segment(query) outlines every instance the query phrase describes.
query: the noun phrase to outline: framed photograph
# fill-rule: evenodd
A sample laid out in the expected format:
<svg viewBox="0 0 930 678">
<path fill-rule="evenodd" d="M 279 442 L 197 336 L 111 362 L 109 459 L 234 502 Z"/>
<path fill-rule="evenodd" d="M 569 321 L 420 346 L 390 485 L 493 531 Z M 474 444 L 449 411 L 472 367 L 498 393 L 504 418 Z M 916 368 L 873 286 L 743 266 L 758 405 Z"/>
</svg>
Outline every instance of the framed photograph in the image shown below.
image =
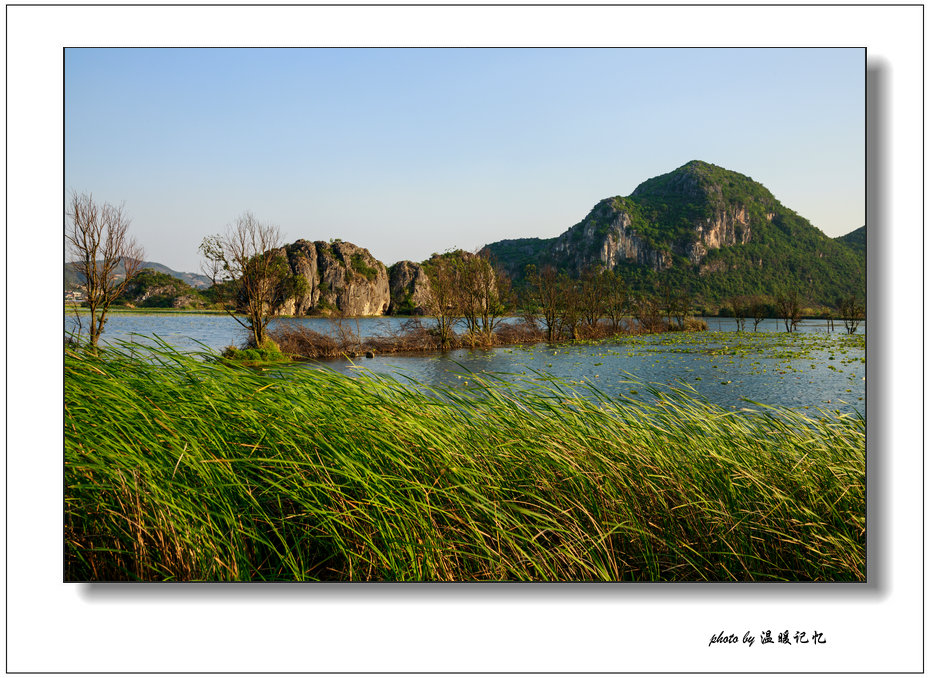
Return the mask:
<svg viewBox="0 0 930 678">
<path fill-rule="evenodd" d="M 921 549 L 892 539 L 891 515 L 920 508 L 919 448 L 901 462 L 921 416 L 897 387 L 898 356 L 921 353 L 888 329 L 906 289 L 893 275 L 914 270 L 916 251 L 896 237 L 901 216 L 919 214 L 920 145 L 900 148 L 900 134 L 922 130 L 901 84 L 920 82 L 919 35 L 893 33 L 915 7 L 871 7 L 137 6 L 9 7 L 8 24 L 45 28 L 45 41 L 10 40 L 8 130 L 8 168 L 25 168 L 8 182 L 11 226 L 39 193 L 43 250 L 64 252 L 63 278 L 40 283 L 65 304 L 53 322 L 62 407 L 41 460 L 24 457 L 13 403 L 7 512 L 41 467 L 59 479 L 44 539 L 62 631 L 119 603 L 180 617 L 179 653 L 138 664 L 129 643 L 109 657 L 7 661 L 17 671 L 620 672 L 913 670 L 922 665 L 920 607 L 892 584 L 923 570 Z M 233 602 L 304 622 L 314 651 L 293 647 L 272 658 L 258 649 L 274 634 L 245 622 L 257 646 L 204 657 L 193 648 L 192 613 L 214 619 L 213 639 L 232 627 L 219 609 Z M 873 657 L 866 648 L 872 622 L 851 626 L 849 611 L 877 607 L 904 647 L 898 657 Z M 43 87 L 61 112 L 51 139 L 29 129 L 26 99 Z M 621 24 L 666 26 L 654 39 L 627 45 L 605 29 Z M 366 615 L 355 630 L 374 651 L 358 657 L 335 631 L 349 627 L 352 604 Z M 441 625 L 487 649 L 479 656 L 450 659 Z M 62 165 L 42 182 L 25 143 L 31 138 Z M 813 25 L 842 16 L 843 33 L 819 39 Z M 421 633 L 415 652 L 402 652 L 401 628 Z M 8 585 L 8 611 L 31 618 Z M 14 524 L 6 548 L 15 554 L 25 532 Z M 7 580 L 30 581 L 22 565 L 12 562 Z M 128 632 L 105 624 L 115 645 Z M 521 660 L 511 642 L 533 649 Z"/>
</svg>

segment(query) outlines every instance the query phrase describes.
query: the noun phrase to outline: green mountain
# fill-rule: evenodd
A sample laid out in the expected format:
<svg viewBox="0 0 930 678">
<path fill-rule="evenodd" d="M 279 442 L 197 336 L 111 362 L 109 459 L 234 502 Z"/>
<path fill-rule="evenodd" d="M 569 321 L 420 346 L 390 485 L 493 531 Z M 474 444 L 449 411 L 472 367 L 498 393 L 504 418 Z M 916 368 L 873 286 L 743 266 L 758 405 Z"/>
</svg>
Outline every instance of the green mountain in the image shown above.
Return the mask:
<svg viewBox="0 0 930 678">
<path fill-rule="evenodd" d="M 864 298 L 865 250 L 858 251 L 848 243 L 831 239 L 794 211 L 782 205 L 766 187 L 744 175 L 701 161 L 691 161 L 678 169 L 643 182 L 628 196 L 607 198 L 597 203 L 584 219 L 555 238 L 505 240 L 489 244 L 486 249 L 520 286 L 527 264 L 550 265 L 575 277 L 588 267 L 604 267 L 620 271 L 633 290 L 652 291 L 665 284 L 689 291 L 697 303 L 717 304 L 734 295 L 773 294 L 795 288 L 808 303 L 833 306 L 838 298 L 857 292 Z"/>
</svg>

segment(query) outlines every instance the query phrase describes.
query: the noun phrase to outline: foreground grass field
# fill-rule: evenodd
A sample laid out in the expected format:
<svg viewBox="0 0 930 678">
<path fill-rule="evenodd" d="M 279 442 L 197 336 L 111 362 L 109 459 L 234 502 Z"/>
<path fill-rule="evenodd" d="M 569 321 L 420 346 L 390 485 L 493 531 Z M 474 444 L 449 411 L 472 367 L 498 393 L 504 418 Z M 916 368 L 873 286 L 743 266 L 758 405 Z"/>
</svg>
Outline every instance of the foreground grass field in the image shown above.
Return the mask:
<svg viewBox="0 0 930 678">
<path fill-rule="evenodd" d="M 152 580 L 611 581 L 860 581 L 865 579 L 865 430 L 861 416 L 808 416 L 760 407 L 734 414 L 684 393 L 671 391 L 649 401 L 613 400 L 591 390 L 580 396 L 552 381 L 510 382 L 469 377 L 467 389 L 435 389 L 372 376 L 351 377 L 294 365 L 261 372 L 137 345 L 102 351 L 99 357 L 68 350 L 65 361 L 65 579 L 71 581 Z"/>
</svg>

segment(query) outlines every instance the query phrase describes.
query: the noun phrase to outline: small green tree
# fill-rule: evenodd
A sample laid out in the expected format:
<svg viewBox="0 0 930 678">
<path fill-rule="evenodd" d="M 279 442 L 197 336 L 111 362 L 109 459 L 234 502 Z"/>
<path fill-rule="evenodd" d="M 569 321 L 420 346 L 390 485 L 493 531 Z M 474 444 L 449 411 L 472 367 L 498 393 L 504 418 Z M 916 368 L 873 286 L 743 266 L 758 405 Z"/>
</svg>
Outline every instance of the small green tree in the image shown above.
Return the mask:
<svg viewBox="0 0 930 678">
<path fill-rule="evenodd" d="M 475 278 L 478 290 L 480 329 L 485 344 L 490 345 L 493 341 L 493 333 L 513 307 L 513 298 L 510 280 L 504 271 L 494 265 L 489 254 L 482 253 L 476 256 L 477 261 Z"/>
<path fill-rule="evenodd" d="M 559 327 L 558 321 L 559 317 L 560 290 L 558 273 L 554 267 L 548 265 L 539 270 L 533 264 L 526 266 L 526 276 L 529 285 L 528 289 L 530 301 L 540 310 L 546 330 L 547 342 L 552 343 L 557 339 Z"/>
<path fill-rule="evenodd" d="M 435 328 L 441 349 L 445 350 L 450 347 L 454 334 L 454 325 L 462 318 L 461 293 L 461 259 L 452 252 L 448 252 L 442 255 L 435 254 L 423 265 L 429 280 L 431 295 L 427 306 L 428 312 L 435 320 Z"/>
</svg>

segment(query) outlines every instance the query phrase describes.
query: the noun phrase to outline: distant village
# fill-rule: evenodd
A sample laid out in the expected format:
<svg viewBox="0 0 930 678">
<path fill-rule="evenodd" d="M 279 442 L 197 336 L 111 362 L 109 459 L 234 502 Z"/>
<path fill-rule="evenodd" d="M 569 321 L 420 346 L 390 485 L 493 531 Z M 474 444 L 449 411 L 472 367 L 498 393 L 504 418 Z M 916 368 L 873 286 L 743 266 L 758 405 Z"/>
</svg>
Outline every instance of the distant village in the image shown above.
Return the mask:
<svg viewBox="0 0 930 678">
<path fill-rule="evenodd" d="M 86 285 L 79 285 L 66 290 L 64 299 L 66 303 L 82 303 L 85 301 L 86 289 Z"/>
</svg>

